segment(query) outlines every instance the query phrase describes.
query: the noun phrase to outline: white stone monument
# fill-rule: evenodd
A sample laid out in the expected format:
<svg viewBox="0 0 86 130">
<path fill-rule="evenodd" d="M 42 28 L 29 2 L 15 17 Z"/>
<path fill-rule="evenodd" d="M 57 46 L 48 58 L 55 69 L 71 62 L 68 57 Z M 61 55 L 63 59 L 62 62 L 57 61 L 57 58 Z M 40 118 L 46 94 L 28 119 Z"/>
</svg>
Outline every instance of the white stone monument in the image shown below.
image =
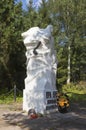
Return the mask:
<svg viewBox="0 0 86 130">
<path fill-rule="evenodd" d="M 56 102 L 56 91 L 57 93 L 56 86 L 56 78 L 57 62 L 54 49 L 54 40 L 52 34 L 53 30 L 53 26 L 52 25 L 48 25 L 45 29 L 41 29 L 38 27 L 33 27 L 31 28 L 27 31 L 21 34 L 23 38 L 25 47 L 26 47 L 27 68 L 27 76 L 25 80 L 25 88 L 23 92 L 23 110 L 27 111 L 27 112 L 31 109 L 36 109 L 34 110 L 38 113 L 42 113 L 43 114 L 47 111 L 51 111 L 57 107 Z"/>
</svg>

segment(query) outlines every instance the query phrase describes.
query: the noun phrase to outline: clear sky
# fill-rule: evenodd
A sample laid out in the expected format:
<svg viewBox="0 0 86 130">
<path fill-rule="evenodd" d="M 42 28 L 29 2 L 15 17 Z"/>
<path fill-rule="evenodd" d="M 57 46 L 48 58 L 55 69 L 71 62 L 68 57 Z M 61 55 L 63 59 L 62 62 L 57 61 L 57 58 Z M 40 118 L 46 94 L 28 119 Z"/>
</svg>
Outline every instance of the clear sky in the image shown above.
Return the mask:
<svg viewBox="0 0 86 130">
<path fill-rule="evenodd" d="M 27 4 L 27 0 L 21 0 L 23 4 L 23 9 L 26 9 Z"/>
</svg>

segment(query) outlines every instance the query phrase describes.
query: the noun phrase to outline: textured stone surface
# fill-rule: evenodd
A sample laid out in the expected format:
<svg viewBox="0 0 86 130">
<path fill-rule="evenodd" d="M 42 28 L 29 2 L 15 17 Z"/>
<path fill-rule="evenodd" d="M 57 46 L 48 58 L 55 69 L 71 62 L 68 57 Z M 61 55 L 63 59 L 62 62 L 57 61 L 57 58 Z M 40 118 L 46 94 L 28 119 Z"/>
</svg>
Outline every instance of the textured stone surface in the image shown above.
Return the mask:
<svg viewBox="0 0 86 130">
<path fill-rule="evenodd" d="M 26 48 L 27 67 L 27 76 L 25 80 L 25 88 L 23 94 L 23 110 L 29 111 L 27 110 L 31 109 L 35 109 L 37 111 L 35 112 L 44 113 L 45 110 L 46 112 L 46 106 L 48 109 L 52 109 L 55 107 L 56 103 L 51 104 L 47 104 L 47 97 L 46 99 L 47 95 L 49 100 L 55 100 L 56 84 L 56 76 L 57 62 L 54 47 L 54 40 L 52 35 L 53 27 L 52 25 L 48 25 L 45 29 L 40 29 L 39 27 L 35 27 L 31 28 L 27 31 L 21 34 L 23 38 L 24 44 Z M 48 94 L 49 91 L 51 96 L 50 98 L 47 94 Z"/>
</svg>

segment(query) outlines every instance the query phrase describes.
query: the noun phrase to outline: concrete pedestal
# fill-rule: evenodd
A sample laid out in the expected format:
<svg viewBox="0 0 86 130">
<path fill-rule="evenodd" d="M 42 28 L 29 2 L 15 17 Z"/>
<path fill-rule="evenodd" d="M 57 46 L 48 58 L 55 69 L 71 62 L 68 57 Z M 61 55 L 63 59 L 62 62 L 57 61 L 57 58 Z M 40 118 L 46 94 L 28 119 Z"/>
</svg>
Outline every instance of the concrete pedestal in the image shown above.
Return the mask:
<svg viewBox="0 0 86 130">
<path fill-rule="evenodd" d="M 23 94 L 23 110 L 28 112 L 30 109 L 34 109 L 37 113 L 42 113 L 43 114 L 47 112 L 48 111 L 52 111 L 57 108 L 56 97 L 56 95 L 57 91 L 55 90 L 34 90 L 36 91 L 32 90 L 28 90 L 28 91 L 24 89 Z"/>
</svg>

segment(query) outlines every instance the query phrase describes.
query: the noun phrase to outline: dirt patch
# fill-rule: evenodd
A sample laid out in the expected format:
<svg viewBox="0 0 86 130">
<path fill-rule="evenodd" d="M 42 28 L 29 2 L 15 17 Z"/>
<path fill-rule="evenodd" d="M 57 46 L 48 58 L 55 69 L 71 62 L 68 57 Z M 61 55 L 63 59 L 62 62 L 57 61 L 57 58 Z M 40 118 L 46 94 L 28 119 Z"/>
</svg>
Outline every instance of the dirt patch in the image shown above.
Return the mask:
<svg viewBox="0 0 86 130">
<path fill-rule="evenodd" d="M 42 116 L 44 117 L 39 117 L 36 119 L 29 119 L 28 115 L 26 114 L 28 113 L 24 113 L 23 114 L 22 109 L 21 105 L 16 106 L 12 108 L 10 109 L 11 106 L 9 105 L 4 107 L 4 105 L 0 107 L 0 130 L 86 130 L 86 108 L 85 104 L 81 105 L 83 104 L 76 103 L 75 104 L 71 104 L 71 107 L 69 112 L 64 114 L 58 113 L 60 112 L 56 112 L 49 114 Z M 16 110 L 15 108 L 16 107 Z"/>
</svg>

